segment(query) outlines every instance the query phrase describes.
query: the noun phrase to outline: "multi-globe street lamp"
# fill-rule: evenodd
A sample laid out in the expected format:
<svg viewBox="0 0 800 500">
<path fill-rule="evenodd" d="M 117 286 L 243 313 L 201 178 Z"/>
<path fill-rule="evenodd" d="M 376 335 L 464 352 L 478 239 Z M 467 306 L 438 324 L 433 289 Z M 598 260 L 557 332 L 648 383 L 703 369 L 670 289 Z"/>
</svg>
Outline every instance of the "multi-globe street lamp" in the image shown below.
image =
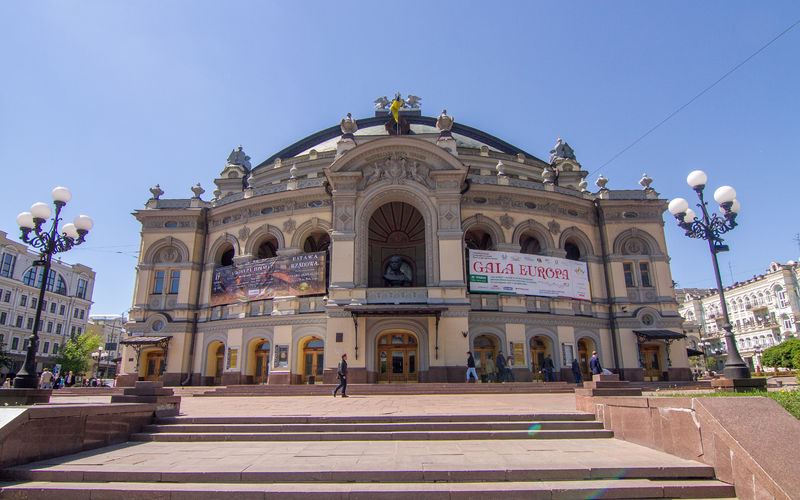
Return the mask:
<svg viewBox="0 0 800 500">
<path fill-rule="evenodd" d="M 42 228 L 52 213 L 49 205 L 42 202 L 33 203 L 29 212 L 20 213 L 16 219 L 22 232 L 21 240 L 39 250 L 39 259 L 33 262 L 33 266 L 43 266 L 32 334 L 29 341 L 24 364 L 14 380 L 14 388 L 34 389 L 38 387 L 38 379 L 36 371 L 36 357 L 39 339 L 38 335 L 46 290 L 50 280 L 51 259 L 54 254 L 64 252 L 84 242 L 86 234 L 93 226 L 92 219 L 85 215 L 78 215 L 72 223 L 64 224 L 59 232 L 58 226 L 61 219 L 60 214 L 62 209 L 71 198 L 71 192 L 66 187 L 56 187 L 51 191 L 55 212 L 50 229 Z"/>
<path fill-rule="evenodd" d="M 680 227 L 685 230 L 685 235 L 691 238 L 705 239 L 709 243 L 723 318 L 721 327 L 724 331 L 728 354 L 723 372 L 724 377 L 728 379 L 750 379 L 750 370 L 739 354 L 729 317 L 716 254 L 728 250 L 728 246 L 723 244 L 721 236 L 736 227 L 736 218 L 741 206 L 736 199 L 736 191 L 731 186 L 723 186 L 714 191 L 714 198 L 720 205 L 722 217 L 716 214 L 709 214 L 704 196 L 707 179 L 707 174 L 700 170 L 694 170 L 687 177 L 687 183 L 697 193 L 700 203 L 696 204 L 702 212 L 702 218 L 698 218 L 696 212 L 689 207 L 689 203 L 684 198 L 676 198 L 670 201 L 668 208 L 677 220 Z"/>
<path fill-rule="evenodd" d="M 91 357 L 95 360 L 95 366 L 94 377 L 95 379 L 99 378 L 99 371 L 100 365 L 102 361 L 108 358 L 109 354 L 108 352 L 104 351 L 103 347 L 99 346 L 96 351 L 91 353 Z"/>
</svg>

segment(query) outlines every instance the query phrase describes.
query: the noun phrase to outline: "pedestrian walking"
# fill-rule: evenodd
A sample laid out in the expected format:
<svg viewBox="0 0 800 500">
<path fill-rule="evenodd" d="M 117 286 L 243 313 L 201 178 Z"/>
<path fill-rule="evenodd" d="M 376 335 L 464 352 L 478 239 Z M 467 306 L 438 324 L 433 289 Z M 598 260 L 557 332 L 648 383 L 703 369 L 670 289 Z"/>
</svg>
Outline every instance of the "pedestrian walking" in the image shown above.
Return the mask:
<svg viewBox="0 0 800 500">
<path fill-rule="evenodd" d="M 347 377 L 347 355 L 343 354 L 337 368 L 337 373 L 339 380 L 339 385 L 335 388 L 333 392 L 333 396 L 336 397 L 337 392 L 341 387 L 342 391 L 342 398 L 349 397 L 346 395 Z"/>
<path fill-rule="evenodd" d="M 479 380 L 475 368 L 475 361 L 472 353 L 468 351 L 467 354 L 468 356 L 467 361 L 466 382 L 470 382 L 470 374 L 474 379 L 476 383 Z"/>
<path fill-rule="evenodd" d="M 506 381 L 515 382 L 515 378 L 512 367 L 514 363 L 513 355 L 510 354 L 506 359 L 506 368 L 505 379 Z"/>
<path fill-rule="evenodd" d="M 544 369 L 545 373 L 545 382 L 551 382 L 555 381 L 554 374 L 554 363 L 549 353 L 545 358 L 543 364 Z"/>
<path fill-rule="evenodd" d="M 583 378 L 579 362 L 578 362 L 577 358 L 573 358 L 572 363 L 572 372 L 576 383 L 581 384 L 583 383 Z"/>
<path fill-rule="evenodd" d="M 603 373 L 603 369 L 600 363 L 599 358 L 596 351 L 592 351 L 592 356 L 590 360 L 590 368 L 593 375 L 601 374 Z"/>
<path fill-rule="evenodd" d="M 499 351 L 496 362 L 496 366 L 498 377 L 498 382 L 505 382 L 507 363 L 506 359 L 504 356 L 502 351 Z"/>
<path fill-rule="evenodd" d="M 69 371 L 67 376 L 65 377 L 64 382 L 64 386 L 67 387 L 71 387 L 75 384 L 76 380 L 74 375 L 72 371 Z"/>
<path fill-rule="evenodd" d="M 51 389 L 52 387 L 53 376 L 52 372 L 50 372 L 48 368 L 44 368 L 43 372 L 41 373 L 39 381 L 39 385 L 40 389 Z"/>
<path fill-rule="evenodd" d="M 487 354 L 484 370 L 484 374 L 486 377 L 486 382 L 494 382 L 496 374 L 496 365 L 493 359 L 491 354 Z"/>
</svg>

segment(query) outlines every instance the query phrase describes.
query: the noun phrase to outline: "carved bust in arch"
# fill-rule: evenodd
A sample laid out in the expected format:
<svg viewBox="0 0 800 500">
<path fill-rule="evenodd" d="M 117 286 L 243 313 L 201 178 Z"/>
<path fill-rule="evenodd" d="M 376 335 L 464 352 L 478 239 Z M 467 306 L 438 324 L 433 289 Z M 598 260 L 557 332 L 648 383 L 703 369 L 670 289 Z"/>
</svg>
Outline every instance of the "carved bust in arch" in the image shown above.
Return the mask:
<svg viewBox="0 0 800 500">
<path fill-rule="evenodd" d="M 395 255 L 389 258 L 383 277 L 386 287 L 412 286 L 412 278 L 413 274 L 411 265 L 402 257 Z"/>
</svg>

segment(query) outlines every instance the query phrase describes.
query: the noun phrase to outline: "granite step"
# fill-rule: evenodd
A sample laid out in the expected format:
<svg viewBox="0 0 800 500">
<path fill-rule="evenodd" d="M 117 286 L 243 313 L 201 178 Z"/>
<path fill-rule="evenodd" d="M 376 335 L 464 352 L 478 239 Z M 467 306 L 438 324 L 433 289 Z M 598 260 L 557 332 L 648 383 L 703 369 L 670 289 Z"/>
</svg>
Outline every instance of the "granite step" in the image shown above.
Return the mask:
<svg viewBox="0 0 800 500">
<path fill-rule="evenodd" d="M 379 499 L 390 498 L 441 499 L 460 498 L 489 499 L 574 499 L 597 498 L 698 498 L 731 497 L 734 493 L 733 487 L 717 480 L 679 480 L 612 479 L 602 480 L 523 482 L 397 483 L 193 483 L 115 482 L 54 482 L 0 483 L 0 498 L 61 498 L 94 500 L 128 498 L 147 498 L 153 500 L 198 500 L 228 498 L 245 499 L 287 499 L 312 497 L 316 499 Z"/>
<path fill-rule="evenodd" d="M 342 423 L 350 424 L 359 423 L 388 423 L 411 422 L 501 422 L 565 421 L 595 421 L 595 415 L 590 413 L 569 412 L 571 413 L 541 413 L 498 415 L 376 415 L 354 416 L 271 416 L 267 417 L 255 416 L 197 417 L 180 416 L 159 418 L 156 423 L 163 424 L 295 424 L 302 423 L 329 424 Z"/>
<path fill-rule="evenodd" d="M 144 426 L 142 433 L 265 433 L 288 432 L 386 432 L 409 431 L 476 431 L 499 430 L 541 431 L 554 430 L 590 430 L 603 429 L 603 423 L 595 421 L 516 421 L 496 422 L 489 421 L 485 422 L 408 422 L 386 423 L 319 423 L 296 424 L 292 423 L 266 424 L 255 423 L 237 424 L 224 423 L 214 424 L 160 424 Z"/>
</svg>

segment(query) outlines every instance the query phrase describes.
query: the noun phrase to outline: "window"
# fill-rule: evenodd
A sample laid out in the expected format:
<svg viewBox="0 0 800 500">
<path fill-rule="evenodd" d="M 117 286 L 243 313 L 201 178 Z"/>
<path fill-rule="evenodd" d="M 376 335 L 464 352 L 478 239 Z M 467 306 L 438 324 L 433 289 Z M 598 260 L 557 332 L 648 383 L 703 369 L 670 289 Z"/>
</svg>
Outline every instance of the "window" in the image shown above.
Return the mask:
<svg viewBox="0 0 800 500">
<path fill-rule="evenodd" d="M 47 312 L 47 304 L 48 304 L 46 300 L 43 300 L 42 303 L 42 312 Z"/>
<path fill-rule="evenodd" d="M 18 315 L 16 319 L 16 321 L 15 325 L 17 328 L 21 328 L 23 323 L 23 316 L 19 315 Z"/>
<path fill-rule="evenodd" d="M 57 325 L 56 323 L 56 334 L 61 334 L 62 330 L 62 324 L 58 323 Z"/>
<path fill-rule="evenodd" d="M 7 303 L 9 303 L 11 298 L 11 293 L 10 291 L 6 291 L 4 295 L 3 301 Z"/>
<path fill-rule="evenodd" d="M 55 292 L 56 293 L 63 295 L 67 295 L 67 289 L 66 284 L 62 276 L 59 275 L 56 283 Z M 49 279 L 48 282 L 48 290 L 51 289 L 51 284 Z"/>
<path fill-rule="evenodd" d="M 77 285 L 77 287 L 76 296 L 82 299 L 85 299 L 87 288 L 88 283 L 87 281 L 83 279 L 79 279 Z"/>
<path fill-rule="evenodd" d="M 29 344 L 29 339 L 25 339 L 23 342 L 22 350 L 26 350 L 28 348 Z"/>
<path fill-rule="evenodd" d="M 788 304 L 786 298 L 785 292 L 781 291 L 778 294 L 779 303 L 780 307 L 785 308 Z"/>
<path fill-rule="evenodd" d="M 38 301 L 39 300 L 35 297 L 32 297 L 31 299 L 31 303 L 30 307 L 33 309 L 35 309 L 37 305 Z"/>
<path fill-rule="evenodd" d="M 180 278 L 180 270 L 171 270 L 170 273 L 169 294 L 177 294 L 179 290 Z"/>
<path fill-rule="evenodd" d="M 155 275 L 153 285 L 153 294 L 159 294 L 163 293 L 164 282 L 165 274 L 165 270 L 161 269 L 155 271 Z"/>
<path fill-rule="evenodd" d="M 27 301 L 28 297 L 25 295 L 21 295 L 20 298 L 20 306 L 24 307 L 27 305 Z"/>
<path fill-rule="evenodd" d="M 82 333 L 82 329 L 83 328 L 79 327 L 77 329 L 77 335 L 81 335 Z"/>
<path fill-rule="evenodd" d="M 57 354 L 58 353 L 59 345 L 60 344 L 54 343 L 53 346 L 53 354 Z"/>
<path fill-rule="evenodd" d="M 37 268 L 32 267 L 27 270 L 23 276 L 23 281 L 26 285 L 30 286 L 34 286 L 36 282 Z"/>
<path fill-rule="evenodd" d="M 49 350 L 49 342 L 44 342 L 43 349 L 44 350 L 42 350 L 44 354 L 48 354 Z"/>
<path fill-rule="evenodd" d="M 0 325 L 5 325 L 7 317 L 7 313 L 5 312 L 0 312 Z"/>
<path fill-rule="evenodd" d="M 792 327 L 791 319 L 787 318 L 788 319 L 784 319 L 783 324 L 784 328 L 789 329 L 789 331 Z"/>
<path fill-rule="evenodd" d="M 651 278 L 650 280 L 649 263 L 647 262 L 640 262 L 639 265 L 641 284 L 644 287 L 652 287 Z"/>
<path fill-rule="evenodd" d="M 27 318 L 27 324 L 26 328 L 29 329 L 29 330 L 33 328 L 33 318 Z"/>
<path fill-rule="evenodd" d="M 13 277 L 13 275 L 15 264 L 16 256 L 7 252 L 2 255 L 2 260 L 0 260 L 0 276 L 9 277 Z"/>
<path fill-rule="evenodd" d="M 61 304 L 63 305 L 60 305 L 59 314 L 63 316 L 65 313 L 65 305 Z"/>
<path fill-rule="evenodd" d="M 79 311 L 77 308 L 73 310 L 73 318 L 78 318 Z"/>
<path fill-rule="evenodd" d="M 74 326 L 71 327 L 71 331 L 70 335 L 73 336 L 75 335 L 76 327 Z"/>
<path fill-rule="evenodd" d="M 17 350 L 19 346 L 19 338 L 15 337 L 12 338 L 12 342 L 11 349 L 13 350 Z"/>
<path fill-rule="evenodd" d="M 53 322 L 51 321 L 49 321 L 47 325 L 47 333 L 52 333 L 53 329 Z"/>
<path fill-rule="evenodd" d="M 84 319 L 85 315 L 85 310 L 83 310 L 81 309 L 79 314 L 79 318 L 82 319 Z"/>
<path fill-rule="evenodd" d="M 50 313 L 54 314 L 55 313 L 57 304 L 55 302 L 51 302 L 53 303 L 50 303 Z"/>
<path fill-rule="evenodd" d="M 625 280 L 626 287 L 631 288 L 636 286 L 634 272 L 633 267 L 633 263 L 625 262 L 623 264 L 623 268 Z"/>
</svg>

